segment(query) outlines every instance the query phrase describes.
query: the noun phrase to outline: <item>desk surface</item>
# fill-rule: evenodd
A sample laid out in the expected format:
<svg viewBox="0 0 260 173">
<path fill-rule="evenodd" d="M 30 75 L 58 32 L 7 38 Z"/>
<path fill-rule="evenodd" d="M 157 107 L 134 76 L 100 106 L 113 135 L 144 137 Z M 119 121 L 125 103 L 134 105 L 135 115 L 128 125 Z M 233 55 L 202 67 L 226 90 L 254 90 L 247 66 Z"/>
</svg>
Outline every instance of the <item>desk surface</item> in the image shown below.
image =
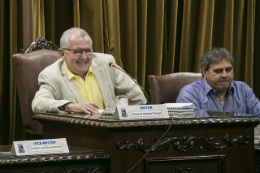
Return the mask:
<svg viewBox="0 0 260 173">
<path fill-rule="evenodd" d="M 258 123 L 259 125 L 260 120 L 257 116 L 249 114 L 242 114 L 234 113 L 220 112 L 200 110 L 195 109 L 194 114 L 186 115 L 176 115 L 170 118 L 166 119 L 146 119 L 128 120 L 106 119 L 100 119 L 99 116 L 91 116 L 83 114 L 59 114 L 51 113 L 45 114 L 47 113 L 35 115 L 32 117 L 42 122 L 45 121 L 49 121 L 63 123 L 77 124 L 87 126 L 103 128 L 120 128 L 134 127 L 157 126 L 168 126 L 172 123 L 172 126 L 182 126 L 201 125 L 205 126 L 209 125 L 212 126 L 222 124 L 233 124 L 246 123 L 244 122 L 251 123 L 255 123 L 255 127 Z"/>
</svg>

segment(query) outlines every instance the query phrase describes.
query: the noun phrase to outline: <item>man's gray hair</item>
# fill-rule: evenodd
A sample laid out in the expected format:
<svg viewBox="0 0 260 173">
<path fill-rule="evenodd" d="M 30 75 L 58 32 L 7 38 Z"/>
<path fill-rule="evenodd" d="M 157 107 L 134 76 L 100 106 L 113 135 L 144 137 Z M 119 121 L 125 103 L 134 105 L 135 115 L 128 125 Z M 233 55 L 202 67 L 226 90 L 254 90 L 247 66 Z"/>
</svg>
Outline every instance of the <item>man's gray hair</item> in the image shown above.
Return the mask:
<svg viewBox="0 0 260 173">
<path fill-rule="evenodd" d="M 74 27 L 75 28 L 71 28 L 63 32 L 63 33 L 60 39 L 60 48 L 68 48 L 70 46 L 68 40 L 68 38 L 72 35 L 80 35 L 82 37 L 89 37 L 91 41 L 91 46 L 92 44 L 92 40 L 88 33 L 83 29 Z"/>
<path fill-rule="evenodd" d="M 233 68 L 234 64 L 234 59 L 233 57 L 227 49 L 223 48 L 213 48 L 213 49 L 203 54 L 203 55 L 200 61 L 200 66 L 202 75 L 204 78 L 203 72 L 208 70 L 210 65 L 213 64 L 217 64 L 223 60 L 226 60 L 230 62 Z"/>
</svg>

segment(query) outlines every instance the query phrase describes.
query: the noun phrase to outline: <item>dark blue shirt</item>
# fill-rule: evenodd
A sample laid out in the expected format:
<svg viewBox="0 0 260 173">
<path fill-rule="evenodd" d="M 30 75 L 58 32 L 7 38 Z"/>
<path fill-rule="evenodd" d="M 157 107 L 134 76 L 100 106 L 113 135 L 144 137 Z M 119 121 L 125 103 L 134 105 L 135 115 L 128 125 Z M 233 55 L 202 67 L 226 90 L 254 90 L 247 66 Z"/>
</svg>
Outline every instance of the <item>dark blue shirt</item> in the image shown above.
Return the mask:
<svg viewBox="0 0 260 173">
<path fill-rule="evenodd" d="M 260 117 L 260 105 L 259 101 L 256 97 L 252 90 L 248 85 L 243 82 L 239 81 L 232 81 L 232 82 L 226 94 L 226 98 L 225 102 L 224 109 L 223 108 L 218 95 L 217 91 L 210 86 L 204 78 L 199 81 L 197 81 L 183 87 L 180 92 L 176 101 L 176 103 L 194 103 L 195 107 L 198 109 L 210 110 L 215 111 L 219 111 L 237 113 L 241 113 L 252 114 L 256 115 Z"/>
</svg>

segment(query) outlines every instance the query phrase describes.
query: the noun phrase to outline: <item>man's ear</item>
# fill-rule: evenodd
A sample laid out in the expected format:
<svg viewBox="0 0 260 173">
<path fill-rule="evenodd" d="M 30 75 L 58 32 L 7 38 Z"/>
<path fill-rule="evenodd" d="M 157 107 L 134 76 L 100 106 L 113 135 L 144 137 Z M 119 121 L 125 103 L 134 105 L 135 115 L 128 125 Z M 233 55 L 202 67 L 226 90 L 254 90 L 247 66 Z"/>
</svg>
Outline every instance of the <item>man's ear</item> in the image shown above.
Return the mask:
<svg viewBox="0 0 260 173">
<path fill-rule="evenodd" d="M 203 70 L 203 75 L 205 79 L 206 77 L 207 71 Z"/>
<path fill-rule="evenodd" d="M 60 48 L 59 50 L 59 54 L 62 59 L 65 60 L 64 55 L 64 50 Z"/>
</svg>

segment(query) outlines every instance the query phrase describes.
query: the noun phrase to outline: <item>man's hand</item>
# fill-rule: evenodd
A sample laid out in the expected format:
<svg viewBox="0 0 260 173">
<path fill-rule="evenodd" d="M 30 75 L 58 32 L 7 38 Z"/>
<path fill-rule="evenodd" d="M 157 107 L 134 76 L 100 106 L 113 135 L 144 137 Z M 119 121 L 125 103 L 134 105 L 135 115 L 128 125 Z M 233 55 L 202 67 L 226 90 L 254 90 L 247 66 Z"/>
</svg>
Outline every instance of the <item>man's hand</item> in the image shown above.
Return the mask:
<svg viewBox="0 0 260 173">
<path fill-rule="evenodd" d="M 98 110 L 100 109 L 98 105 L 95 103 L 89 102 L 86 102 L 82 103 L 78 103 L 80 104 L 73 103 L 69 103 L 65 105 L 65 111 L 71 112 L 84 113 L 89 115 L 92 114 L 99 114 L 99 111 Z"/>
</svg>

